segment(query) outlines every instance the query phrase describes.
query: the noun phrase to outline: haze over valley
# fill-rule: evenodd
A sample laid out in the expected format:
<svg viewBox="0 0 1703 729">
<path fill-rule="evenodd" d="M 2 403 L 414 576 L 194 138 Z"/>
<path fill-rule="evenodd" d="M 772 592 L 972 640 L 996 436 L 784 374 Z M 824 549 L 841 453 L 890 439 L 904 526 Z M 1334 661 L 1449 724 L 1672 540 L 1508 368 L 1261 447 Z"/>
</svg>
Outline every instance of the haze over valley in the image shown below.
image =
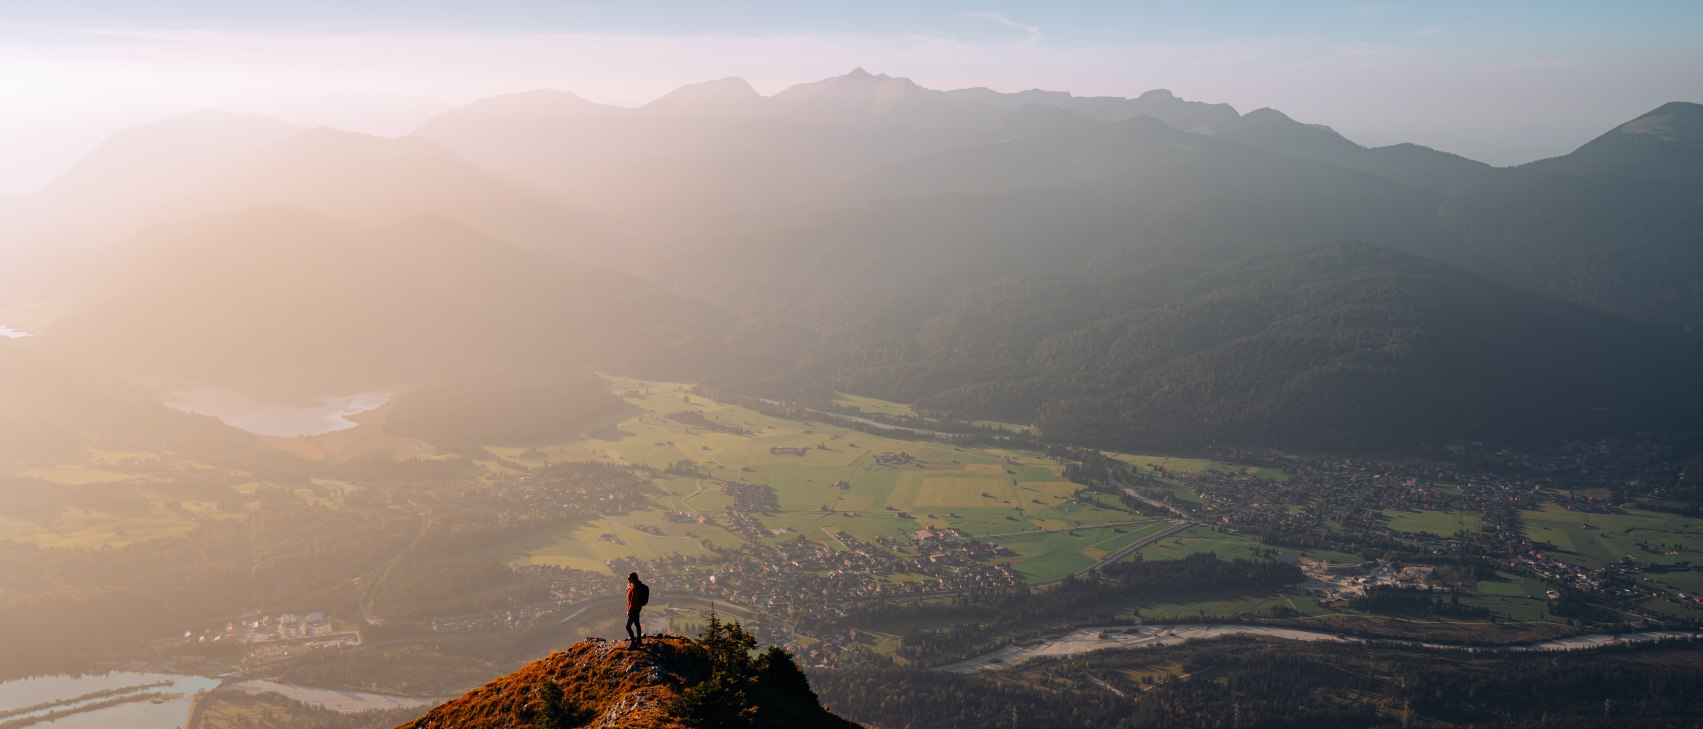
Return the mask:
<svg viewBox="0 0 1703 729">
<path fill-rule="evenodd" d="M 252 102 L 156 117 L 114 132 L 39 188 L 0 197 L 0 726 L 164 727 L 621 726 L 1025 726 L 1065 715 L 1082 726 L 1690 726 L 1703 679 L 1703 104 L 1696 94 L 1625 107 L 1578 144 L 1536 161 L 1480 160 L 1408 141 L 1366 146 L 1337 131 L 1334 119 L 1186 91 L 934 86 L 872 62 L 812 78 L 812 59 L 788 82 L 714 74 L 622 104 L 600 102 L 630 68 L 567 86 L 514 90 L 524 74 L 386 135 L 251 112 Z M 629 571 L 650 583 L 646 632 L 676 635 L 624 653 L 613 638 Z M 1064 39 L 979 8 L 953 17 L 1025 34 L 1009 51 L 1053 74 Z M 179 31 L 107 30 L 140 59 L 185 41 Z M 1431 112 L 1442 136 L 1487 123 L 1464 106 Z M 187 35 L 210 60 L 246 47 L 211 29 Z M 1403 53 L 1365 51 L 1394 78 L 1411 72 Z M 978 40 L 949 46 L 1000 79 Z M 474 60 L 452 90 L 497 72 Z M 256 46 L 280 55 L 300 40 L 286 33 Z M 1320 61 L 1318 79 L 1361 74 Z M 1354 17 L 1413 11 L 1383 3 Z"/>
</svg>

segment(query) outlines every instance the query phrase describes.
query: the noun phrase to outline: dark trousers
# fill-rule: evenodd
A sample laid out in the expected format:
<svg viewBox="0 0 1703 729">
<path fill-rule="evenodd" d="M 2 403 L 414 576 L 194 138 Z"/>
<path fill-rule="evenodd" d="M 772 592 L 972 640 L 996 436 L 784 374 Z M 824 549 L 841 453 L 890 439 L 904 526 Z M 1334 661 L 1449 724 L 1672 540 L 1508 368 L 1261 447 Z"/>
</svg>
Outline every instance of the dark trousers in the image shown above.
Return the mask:
<svg viewBox="0 0 1703 729">
<path fill-rule="evenodd" d="M 643 628 L 640 615 L 642 607 L 634 607 L 629 609 L 625 629 L 630 639 L 637 641 L 643 633 Z"/>
</svg>

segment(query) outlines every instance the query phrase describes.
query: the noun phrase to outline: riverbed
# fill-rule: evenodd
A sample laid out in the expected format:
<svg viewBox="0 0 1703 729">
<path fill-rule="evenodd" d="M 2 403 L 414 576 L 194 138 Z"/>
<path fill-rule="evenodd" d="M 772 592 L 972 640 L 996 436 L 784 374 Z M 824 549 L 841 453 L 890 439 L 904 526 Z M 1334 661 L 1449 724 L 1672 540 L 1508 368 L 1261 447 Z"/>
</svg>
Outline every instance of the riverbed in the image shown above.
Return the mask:
<svg viewBox="0 0 1703 729">
<path fill-rule="evenodd" d="M 1703 640 L 1703 631 L 1654 631 L 1620 634 L 1587 634 L 1523 645 L 1503 646 L 1468 646 L 1395 640 L 1370 639 L 1328 632 L 1274 626 L 1227 624 L 1182 624 L 1170 625 L 1110 626 L 1082 628 L 1042 642 L 1020 646 L 1014 645 L 943 667 L 939 670 L 962 673 L 996 670 L 1039 658 L 1065 656 L 1112 649 L 1146 648 L 1178 645 L 1188 641 L 1239 636 L 1253 636 L 1309 642 L 1361 643 L 1468 652 L 1499 653 L 1536 653 L 1580 651 L 1682 640 Z"/>
</svg>

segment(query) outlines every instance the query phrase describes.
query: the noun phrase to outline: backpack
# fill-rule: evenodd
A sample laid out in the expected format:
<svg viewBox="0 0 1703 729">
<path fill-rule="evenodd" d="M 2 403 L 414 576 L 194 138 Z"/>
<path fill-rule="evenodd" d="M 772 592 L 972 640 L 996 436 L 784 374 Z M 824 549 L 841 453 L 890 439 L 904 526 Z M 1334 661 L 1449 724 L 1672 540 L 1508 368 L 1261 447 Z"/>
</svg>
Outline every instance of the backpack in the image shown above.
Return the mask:
<svg viewBox="0 0 1703 729">
<path fill-rule="evenodd" d="M 635 606 L 642 607 L 648 605 L 650 591 L 647 584 L 640 583 L 635 586 L 634 602 Z"/>
</svg>

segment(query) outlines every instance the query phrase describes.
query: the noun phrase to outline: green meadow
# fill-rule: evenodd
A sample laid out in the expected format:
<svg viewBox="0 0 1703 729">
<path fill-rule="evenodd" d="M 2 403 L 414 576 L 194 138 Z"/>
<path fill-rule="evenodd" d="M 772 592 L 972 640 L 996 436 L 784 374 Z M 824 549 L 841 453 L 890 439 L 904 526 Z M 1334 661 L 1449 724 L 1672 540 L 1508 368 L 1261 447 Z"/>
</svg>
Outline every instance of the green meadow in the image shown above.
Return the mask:
<svg viewBox="0 0 1703 729">
<path fill-rule="evenodd" d="M 1223 559 L 1263 559 L 1260 554 L 1274 549 L 1280 554 L 1300 556 L 1340 563 L 1357 563 L 1363 560 L 1359 556 L 1323 549 L 1299 550 L 1286 547 L 1273 548 L 1250 537 L 1221 532 L 1206 526 L 1196 526 L 1177 534 L 1169 536 L 1143 548 L 1139 553 L 1143 559 L 1178 559 L 1199 553 L 1214 553 Z"/>
<path fill-rule="evenodd" d="M 722 480 L 768 485 L 776 491 L 777 509 L 756 516 L 770 542 L 804 537 L 839 550 L 841 532 L 865 541 L 883 536 L 904 540 L 919 530 L 953 527 L 1012 549 L 1012 566 L 1034 581 L 1052 579 L 1085 568 L 1164 523 L 1130 514 L 1109 500 L 1077 499 L 1077 486 L 1062 479 L 1062 467 L 1036 452 L 887 437 L 817 421 L 779 418 L 693 394 L 683 385 L 616 379 L 610 385 L 631 407 L 632 415 L 614 428 L 578 441 L 526 450 L 539 462 L 522 461 L 522 449 L 492 449 L 505 460 L 535 467 L 546 461 L 594 459 L 662 468 L 688 460 L 702 471 L 700 478 L 672 475 L 657 479 L 659 490 L 649 498 L 655 510 L 600 518 L 592 524 L 564 525 L 510 540 L 481 553 L 516 564 L 556 564 L 598 570 L 612 557 L 706 554 L 705 542 L 723 549 L 742 541 L 722 526 L 731 498 L 720 491 Z M 906 414 L 901 405 L 842 395 L 842 403 L 870 412 Z M 659 536 L 620 528 L 642 524 L 663 533 Z M 664 512 L 682 512 L 693 519 L 684 523 L 664 518 Z M 883 461 L 878 455 L 903 453 L 904 459 Z M 689 420 L 668 417 L 690 412 Z"/>
<path fill-rule="evenodd" d="M 1477 579 L 1475 590 L 1469 595 L 1463 595 L 1460 599 L 1463 604 L 1474 606 L 1483 606 L 1496 613 L 1520 620 L 1529 620 L 1549 619 L 1547 591 L 1549 587 L 1542 580 L 1496 571 L 1493 577 Z"/>
<path fill-rule="evenodd" d="M 1265 467 L 1243 465 L 1206 459 L 1158 455 L 1111 452 L 1109 456 L 1127 464 L 1137 473 L 1157 477 L 1163 479 L 1184 473 L 1214 471 L 1229 474 L 1255 476 L 1270 481 L 1286 481 L 1288 476 L 1277 469 Z"/>
<path fill-rule="evenodd" d="M 1429 534 L 1446 538 L 1455 536 L 1459 532 L 1476 532 L 1482 529 L 1482 514 L 1471 511 L 1447 511 L 1387 510 L 1382 513 L 1392 530 L 1400 532 Z"/>
<path fill-rule="evenodd" d="M 1624 514 L 1600 514 L 1571 511 L 1549 502 L 1540 509 L 1521 512 L 1527 537 L 1536 542 L 1552 545 L 1551 553 L 1558 558 L 1593 568 L 1629 557 L 1637 561 L 1658 565 L 1669 565 L 1679 562 L 1703 563 L 1703 521 L 1674 514 L 1633 509 Z"/>
</svg>

